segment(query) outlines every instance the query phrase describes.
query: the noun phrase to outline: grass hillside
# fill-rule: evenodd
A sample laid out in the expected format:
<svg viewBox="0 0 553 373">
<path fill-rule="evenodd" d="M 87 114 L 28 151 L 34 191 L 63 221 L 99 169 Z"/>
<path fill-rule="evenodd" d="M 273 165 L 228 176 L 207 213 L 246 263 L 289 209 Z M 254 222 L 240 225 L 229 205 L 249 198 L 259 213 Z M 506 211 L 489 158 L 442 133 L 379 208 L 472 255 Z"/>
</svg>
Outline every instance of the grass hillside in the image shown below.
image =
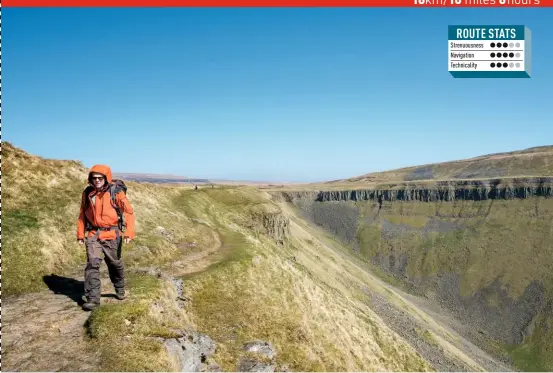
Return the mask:
<svg viewBox="0 0 553 373">
<path fill-rule="evenodd" d="M 335 184 L 344 185 L 353 184 L 384 183 L 394 181 L 445 180 L 460 179 L 482 179 L 503 177 L 553 176 L 553 146 L 541 146 L 518 151 L 509 152 L 486 155 L 463 160 L 409 167 L 388 171 L 371 173 L 342 180 L 332 181 L 326 184 Z"/>
<path fill-rule="evenodd" d="M 366 272 L 349 260 L 345 251 L 327 245 L 263 193 L 253 188 L 207 187 L 197 191 L 183 187 L 128 182 L 128 197 L 136 212 L 137 240 L 123 247 L 123 259 L 126 265 L 129 296 L 126 301 L 106 303 L 91 313 L 82 331 L 87 345 L 100 360 L 96 370 L 123 371 L 176 371 L 162 340 L 176 336 L 177 330 L 190 330 L 209 335 L 218 346 L 212 358 L 224 371 L 236 371 L 241 359 L 250 355 L 243 348 L 244 343 L 255 339 L 273 343 L 278 354 L 274 363 L 277 370 L 314 371 L 432 371 L 428 362 L 372 310 L 368 290 L 392 297 L 393 291 L 384 289 Z M 42 159 L 4 142 L 2 146 L 3 196 L 2 296 L 8 306 L 50 295 L 44 277 L 53 274 L 70 278 L 81 278 L 85 260 L 84 248 L 77 244 L 75 234 L 80 194 L 85 186 L 87 170 L 78 162 Z M 21 321 L 33 326 L 34 332 L 26 336 L 30 342 L 10 342 L 10 321 L 14 314 L 25 314 L 29 309 L 12 309 L 3 324 L 3 368 L 19 371 L 21 356 L 32 356 L 32 335 L 39 335 L 39 328 L 46 328 L 40 343 L 47 345 L 54 326 L 33 324 L 33 319 Z M 451 342 L 444 343 L 450 353 L 467 362 L 473 371 L 481 368 L 454 348 Z M 50 370 L 45 357 L 36 361 L 35 370 Z M 70 355 L 74 347 L 70 342 L 62 351 Z M 81 361 L 80 351 L 75 351 L 74 361 Z"/>
</svg>

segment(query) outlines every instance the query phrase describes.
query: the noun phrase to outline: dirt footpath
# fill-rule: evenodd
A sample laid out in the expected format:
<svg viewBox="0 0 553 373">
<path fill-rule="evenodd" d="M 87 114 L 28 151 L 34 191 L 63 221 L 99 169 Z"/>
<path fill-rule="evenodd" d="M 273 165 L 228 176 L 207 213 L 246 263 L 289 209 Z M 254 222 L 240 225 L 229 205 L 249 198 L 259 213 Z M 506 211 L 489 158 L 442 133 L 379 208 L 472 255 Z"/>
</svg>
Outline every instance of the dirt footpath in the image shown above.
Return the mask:
<svg viewBox="0 0 553 373">
<path fill-rule="evenodd" d="M 52 290 L 29 294 L 18 297 L 7 299 L 2 303 L 2 370 L 13 371 L 95 371 L 99 365 L 99 357 L 86 340 L 85 325 L 90 313 L 81 309 L 82 301 L 83 278 L 76 279 L 64 277 L 50 276 L 46 280 Z M 109 279 L 102 279 L 102 303 L 111 302 L 122 302 L 115 298 Z"/>
<path fill-rule="evenodd" d="M 2 299 L 2 371 L 97 371 L 100 364 L 100 357 L 87 339 L 86 325 L 90 312 L 82 310 L 84 282 L 84 278 L 78 274 L 83 268 L 77 267 L 73 276 L 65 277 L 55 275 L 47 276 L 44 280 L 50 290 Z M 161 272 L 179 287 L 176 278 L 191 273 L 202 271 L 219 259 L 217 255 L 222 246 L 220 235 L 213 231 L 214 245 L 199 252 L 182 257 L 179 261 L 169 264 L 161 269 L 147 268 L 147 271 Z M 102 264 L 101 270 L 102 284 L 101 304 L 123 302 L 116 299 L 113 287 L 110 281 L 105 264 Z M 141 273 L 145 269 L 130 269 Z M 127 288 L 127 295 L 131 295 Z"/>
</svg>

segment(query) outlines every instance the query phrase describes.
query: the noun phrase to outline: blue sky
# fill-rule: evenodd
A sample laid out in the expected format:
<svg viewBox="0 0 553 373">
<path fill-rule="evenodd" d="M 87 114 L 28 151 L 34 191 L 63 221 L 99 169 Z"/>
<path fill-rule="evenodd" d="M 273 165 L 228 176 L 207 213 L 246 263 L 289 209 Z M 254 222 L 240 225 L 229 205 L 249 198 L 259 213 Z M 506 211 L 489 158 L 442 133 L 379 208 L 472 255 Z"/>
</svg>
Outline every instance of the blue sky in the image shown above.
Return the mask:
<svg viewBox="0 0 553 373">
<path fill-rule="evenodd" d="M 553 28 L 546 26 L 553 18 L 553 9 L 166 9 L 7 9 L 2 9 L 3 75 L 2 139 L 37 155 L 50 158 L 80 160 L 87 166 L 97 163 L 110 164 L 115 172 L 169 173 L 194 177 L 291 181 L 314 181 L 350 177 L 374 171 L 456 159 L 553 143 L 553 111 L 551 91 L 553 84 Z M 529 79 L 453 79 L 447 71 L 447 26 L 451 24 L 526 24 L 532 31 L 533 55 L 533 77 Z"/>
</svg>

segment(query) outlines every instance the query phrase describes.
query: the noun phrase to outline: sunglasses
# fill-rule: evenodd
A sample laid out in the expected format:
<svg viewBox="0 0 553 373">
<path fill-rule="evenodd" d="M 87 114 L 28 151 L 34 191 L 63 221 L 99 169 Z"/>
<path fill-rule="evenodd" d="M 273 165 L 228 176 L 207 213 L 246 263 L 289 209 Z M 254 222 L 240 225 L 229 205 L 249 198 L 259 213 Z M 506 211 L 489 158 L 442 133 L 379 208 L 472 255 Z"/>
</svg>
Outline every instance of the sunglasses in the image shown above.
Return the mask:
<svg viewBox="0 0 553 373">
<path fill-rule="evenodd" d="M 93 176 L 92 179 L 95 180 L 104 180 L 104 177 L 102 176 Z"/>
</svg>

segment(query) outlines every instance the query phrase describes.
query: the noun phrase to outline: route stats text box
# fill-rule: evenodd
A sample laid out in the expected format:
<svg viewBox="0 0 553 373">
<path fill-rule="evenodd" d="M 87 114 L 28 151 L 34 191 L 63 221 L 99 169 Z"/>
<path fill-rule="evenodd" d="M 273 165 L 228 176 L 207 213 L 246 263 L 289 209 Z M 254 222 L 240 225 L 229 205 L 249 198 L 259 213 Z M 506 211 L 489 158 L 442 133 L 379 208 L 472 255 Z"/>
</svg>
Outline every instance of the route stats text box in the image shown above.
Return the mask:
<svg viewBox="0 0 553 373">
<path fill-rule="evenodd" d="M 449 26 L 448 33 L 448 71 L 456 78 L 531 78 L 531 33 L 527 26 L 521 25 L 491 26 L 481 26 L 470 25 L 466 26 Z"/>
</svg>

